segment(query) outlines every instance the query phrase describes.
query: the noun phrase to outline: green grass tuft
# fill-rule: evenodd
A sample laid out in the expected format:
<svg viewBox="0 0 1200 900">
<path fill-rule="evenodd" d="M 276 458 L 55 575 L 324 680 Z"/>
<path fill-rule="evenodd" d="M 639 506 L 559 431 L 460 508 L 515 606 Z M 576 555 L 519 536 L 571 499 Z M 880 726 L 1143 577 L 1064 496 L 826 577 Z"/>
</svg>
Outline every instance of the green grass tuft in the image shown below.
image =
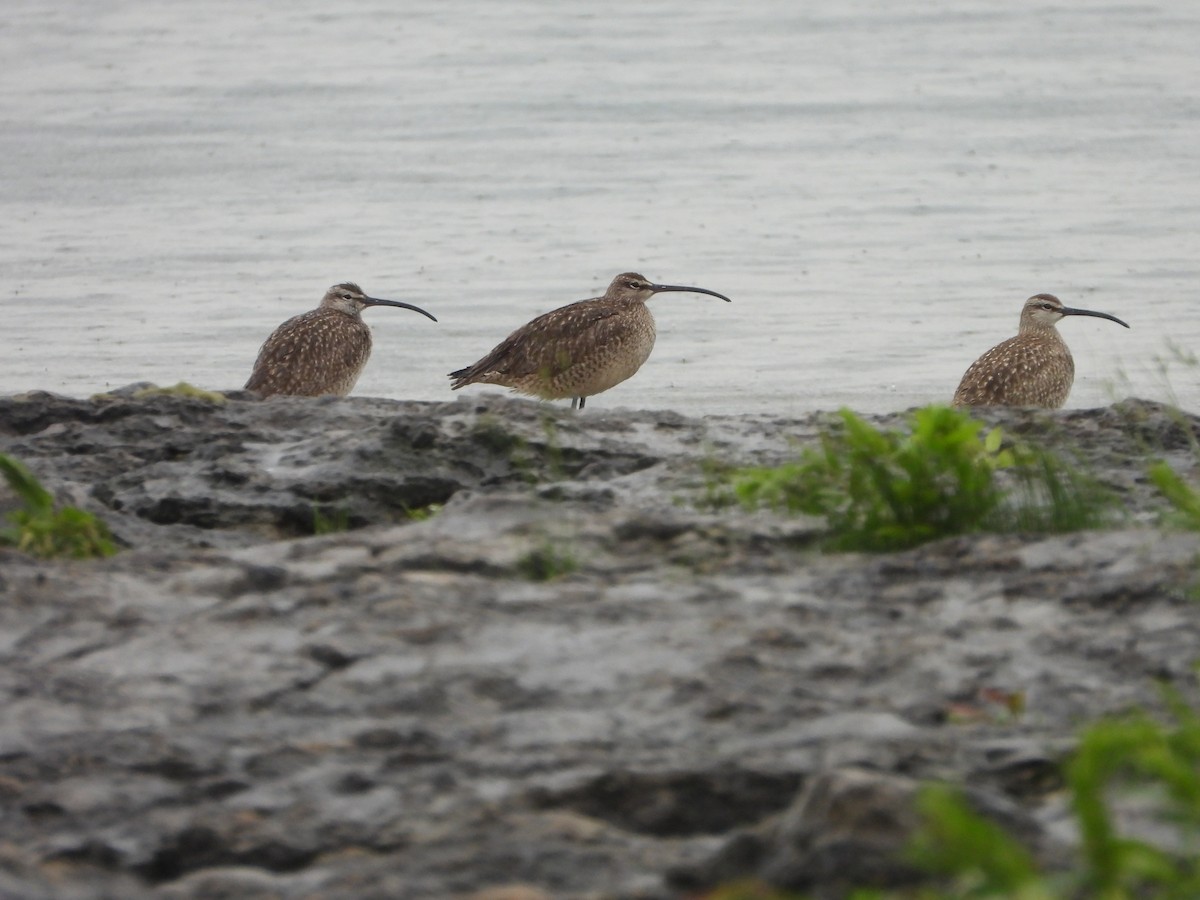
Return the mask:
<svg viewBox="0 0 1200 900">
<path fill-rule="evenodd" d="M 503 455 L 521 450 L 526 442 L 522 437 L 509 431 L 504 422 L 491 414 L 485 414 L 478 417 L 470 428 L 469 439 L 493 453 Z"/>
<path fill-rule="evenodd" d="M 8 516 L 11 526 L 0 528 L 0 544 L 11 546 L 30 555 L 46 558 L 66 556 L 77 558 L 107 557 L 116 553 L 117 548 L 106 525 L 92 514 L 74 507 L 56 508 L 53 497 L 24 464 L 0 453 L 0 473 L 23 505 Z"/>
<path fill-rule="evenodd" d="M 1016 446 L 1013 450 L 1013 465 L 1001 475 L 1010 477 L 1014 485 L 987 530 L 1002 532 L 1046 533 L 1064 533 L 1108 527 L 1117 515 L 1118 504 L 1115 495 L 1084 470 L 1070 464 L 1048 451 Z"/>
<path fill-rule="evenodd" d="M 222 405 L 228 401 L 224 394 L 199 388 L 186 382 L 181 381 L 172 386 L 162 387 L 157 386 L 145 388 L 137 391 L 133 395 L 135 399 L 157 396 L 177 396 L 203 400 L 216 405 Z"/>
<path fill-rule="evenodd" d="M 1031 900 L 1071 900 L 1082 897 L 1116 900 L 1189 900 L 1200 897 L 1200 854 L 1172 851 L 1117 833 L 1110 801 L 1121 794 L 1154 798 L 1158 826 L 1174 836 L 1178 848 L 1200 848 L 1200 716 L 1173 694 L 1167 694 L 1170 719 L 1163 724 L 1142 713 L 1100 721 L 1087 728 L 1066 768 L 1068 790 L 1081 838 L 1080 857 L 1071 871 L 1051 874 L 1041 870 L 1024 846 L 993 823 L 973 812 L 958 792 L 943 786 L 924 789 L 919 802 L 925 823 L 913 847 L 914 859 L 927 871 L 952 878 L 952 891 L 924 894 L 931 899 L 943 897 L 1027 898 Z"/>
<path fill-rule="evenodd" d="M 860 890 L 850 893 L 850 900 L 1109 900 L 1196 900 L 1200 895 L 1200 735 L 1200 713 L 1169 691 L 1165 700 L 1170 714 L 1161 722 L 1143 713 L 1098 721 L 1085 729 L 1066 767 L 1068 792 L 1081 841 L 1077 859 L 1064 870 L 1047 871 L 1018 839 L 991 820 L 977 813 L 959 790 L 945 785 L 931 785 L 920 791 L 917 801 L 922 823 L 909 848 L 909 858 L 930 877 L 925 884 L 897 890 Z M 1138 798 L 1138 805 L 1156 819 L 1156 829 L 1174 849 L 1118 834 L 1111 802 L 1122 795 Z M 798 895 L 778 892 L 757 881 L 726 885 L 703 896 L 703 900 L 801 900 Z"/>
<path fill-rule="evenodd" d="M 1151 466 L 1147 475 L 1172 506 L 1172 513 L 1168 518 L 1168 522 L 1189 530 L 1200 530 L 1200 493 L 1189 485 L 1165 462 L 1160 461 Z"/>
<path fill-rule="evenodd" d="M 739 471 L 732 465 L 722 461 L 709 453 L 700 461 L 700 472 L 703 484 L 703 496 L 698 502 L 703 509 L 720 510 L 737 505 L 738 499 L 734 486 L 734 475 Z"/>
<path fill-rule="evenodd" d="M 973 811 L 959 790 L 946 785 L 929 785 L 918 794 L 918 809 L 924 823 L 908 850 L 912 859 L 925 872 L 946 878 L 956 885 L 946 894 L 929 896 L 1016 898 L 1039 900 L 1055 896 L 1039 886 L 1042 876 L 1030 852 L 995 823 Z"/>
<path fill-rule="evenodd" d="M 439 503 L 432 503 L 422 507 L 405 508 L 405 514 L 408 521 L 418 522 L 428 520 L 441 512 L 443 508 L 443 504 Z"/>
<path fill-rule="evenodd" d="M 516 562 L 517 569 L 520 574 L 531 581 L 542 582 L 553 580 L 571 574 L 579 569 L 579 563 L 573 552 L 559 542 L 547 538 L 539 545 L 533 548 Z"/>
<path fill-rule="evenodd" d="M 999 428 L 983 434 L 984 425 L 963 412 L 944 406 L 929 406 L 913 413 L 910 431 L 877 429 L 850 411 L 840 410 L 842 427 L 821 432 L 819 447 L 804 450 L 798 461 L 773 468 L 740 469 L 732 475 L 734 493 L 746 507 L 762 506 L 825 517 L 828 527 L 827 548 L 838 550 L 892 551 L 908 548 L 945 536 L 982 531 L 1066 531 L 1099 526 L 1107 521 L 1113 502 L 1095 481 L 1046 452 L 1003 446 Z"/>
<path fill-rule="evenodd" d="M 350 530 L 350 515 L 346 508 L 314 505 L 312 509 L 312 532 L 314 536 L 342 533 Z"/>
<path fill-rule="evenodd" d="M 1174 721 L 1172 726 L 1163 725 L 1143 713 L 1101 723 L 1087 730 L 1067 771 L 1074 809 L 1079 822 L 1085 863 L 1083 882 L 1089 896 L 1112 897 L 1200 898 L 1200 852 L 1176 854 L 1144 842 L 1118 836 L 1106 800 L 1111 793 L 1121 790 L 1156 796 L 1161 825 L 1176 832 L 1179 847 L 1200 848 L 1200 713 L 1186 705 L 1174 692 L 1165 695 Z"/>
</svg>

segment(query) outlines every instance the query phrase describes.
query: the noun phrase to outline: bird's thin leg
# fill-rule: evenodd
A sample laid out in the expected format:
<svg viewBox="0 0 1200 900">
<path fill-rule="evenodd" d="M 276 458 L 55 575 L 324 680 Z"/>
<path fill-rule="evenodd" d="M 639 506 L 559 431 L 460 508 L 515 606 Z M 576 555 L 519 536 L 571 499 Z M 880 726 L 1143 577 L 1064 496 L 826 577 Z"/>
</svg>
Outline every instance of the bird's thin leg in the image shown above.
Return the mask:
<svg viewBox="0 0 1200 900">
<path fill-rule="evenodd" d="M 586 397 L 582 396 L 579 399 L 579 410 L 582 410 L 584 408 Z"/>
<path fill-rule="evenodd" d="M 576 397 L 572 397 L 571 409 L 574 411 L 578 408 L 579 400 L 580 398 Z"/>
</svg>

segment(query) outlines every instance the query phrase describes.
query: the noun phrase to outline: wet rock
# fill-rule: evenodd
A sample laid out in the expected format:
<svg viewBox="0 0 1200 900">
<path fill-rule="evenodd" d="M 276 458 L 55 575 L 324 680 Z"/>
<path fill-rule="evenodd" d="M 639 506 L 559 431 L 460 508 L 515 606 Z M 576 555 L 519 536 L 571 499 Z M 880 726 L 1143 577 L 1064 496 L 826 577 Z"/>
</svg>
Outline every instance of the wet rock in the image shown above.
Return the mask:
<svg viewBox="0 0 1200 900">
<path fill-rule="evenodd" d="M 581 434 L 571 419 L 532 403 L 494 402 L 418 404 L 355 398 L 275 398 L 262 402 L 243 392 L 231 393 L 225 402 L 128 389 L 82 401 L 36 392 L 0 399 L 0 449 L 25 461 L 57 496 L 85 496 L 85 505 L 104 514 L 122 543 L 136 546 L 161 545 L 232 546 L 315 533 L 325 523 L 340 528 L 399 522 L 466 489 L 574 477 L 611 478 L 653 467 L 662 457 L 642 445 L 627 446 L 602 432 L 597 441 Z"/>
<path fill-rule="evenodd" d="M 674 836 L 724 832 L 739 825 L 755 821 L 777 810 L 795 790 L 800 780 L 796 773 L 760 773 L 730 769 L 717 771 L 650 774 L 619 771 L 607 772 L 575 789 L 536 796 L 533 801 L 540 806 L 564 806 L 610 822 L 626 830 L 660 836 Z"/>
<path fill-rule="evenodd" d="M 912 789 L 929 779 L 969 785 L 976 806 L 1024 835 L 1064 834 L 1061 763 L 1081 721 L 1158 701 L 1164 677 L 1192 698 L 1200 609 L 1191 599 L 1200 537 L 1148 527 L 1158 500 L 1143 474 L 1149 455 L 1162 455 L 1191 478 L 1196 420 L 1136 401 L 1097 411 L 986 413 L 1011 434 L 1039 435 L 1090 462 L 1136 515 L 1124 530 L 1056 536 L 969 535 L 886 556 L 818 553 L 819 521 L 707 506 L 714 464 L 778 463 L 815 436 L 823 418 L 687 417 L 602 409 L 582 415 L 505 397 L 430 405 L 379 400 L 225 397 L 225 402 L 132 391 L 82 401 L 37 394 L 0 399 L 0 450 L 24 460 L 53 491 L 106 517 L 129 548 L 107 561 L 43 562 L 0 550 L 0 896 L 460 898 L 508 890 L 557 899 L 669 900 L 729 878 L 755 877 L 825 896 L 850 887 L 846 859 L 861 861 L 858 879 L 893 885 L 913 876 L 894 856 L 912 825 Z"/>
<path fill-rule="evenodd" d="M 295 895 L 297 885 L 293 882 L 290 886 L 274 873 L 247 866 L 235 867 L 216 867 L 195 872 L 183 877 L 155 894 L 165 900 L 183 900 L 187 898 L 202 897 L 206 900 L 278 900 Z"/>
<path fill-rule="evenodd" d="M 904 855 L 920 825 L 915 803 L 920 784 L 911 778 L 859 769 L 835 769 L 816 773 L 784 814 L 758 829 L 736 833 L 713 856 L 699 864 L 674 870 L 668 878 L 677 888 L 692 890 L 711 888 L 723 883 L 751 879 L 782 890 L 803 891 L 814 897 L 843 897 L 857 888 L 899 889 L 922 881 L 922 872 Z M 977 812 L 990 818 L 1031 847 L 1047 866 L 1062 866 L 1068 857 L 1066 848 L 1053 840 L 1031 814 L 998 796 L 972 789 L 966 796 Z"/>
<path fill-rule="evenodd" d="M 914 807 L 916 785 L 910 779 L 854 770 L 842 770 L 819 773 L 782 819 L 759 869 L 766 882 L 786 888 L 808 890 L 817 885 L 834 895 L 856 886 L 899 887 L 917 880 L 917 872 L 899 856 L 919 824 Z"/>
</svg>

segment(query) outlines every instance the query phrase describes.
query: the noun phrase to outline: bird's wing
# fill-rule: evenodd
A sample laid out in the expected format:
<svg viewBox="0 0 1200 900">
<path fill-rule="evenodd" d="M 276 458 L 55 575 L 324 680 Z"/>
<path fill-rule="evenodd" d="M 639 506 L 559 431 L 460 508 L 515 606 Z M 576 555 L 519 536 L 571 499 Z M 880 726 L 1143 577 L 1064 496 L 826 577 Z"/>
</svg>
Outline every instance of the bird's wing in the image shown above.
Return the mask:
<svg viewBox="0 0 1200 900">
<path fill-rule="evenodd" d="M 366 337 L 348 341 L 342 330 L 319 326 L 330 320 L 323 310 L 317 309 L 292 317 L 279 326 L 263 344 L 245 389 L 266 393 L 327 392 L 329 384 L 337 382 L 339 373 L 360 370 L 370 349 L 369 331 L 364 330 Z"/>
<path fill-rule="evenodd" d="M 297 339 L 304 334 L 304 324 L 311 316 L 309 312 L 288 319 L 276 328 L 263 343 L 258 354 L 250 377 L 245 386 L 246 390 L 261 391 L 269 385 L 273 386 L 278 384 L 281 372 L 291 363 L 298 348 Z"/>
<path fill-rule="evenodd" d="M 954 396 L 955 404 L 973 406 L 998 405 L 1023 406 L 1052 406 L 1054 398 L 1061 392 L 1064 385 L 1068 391 L 1075 372 L 1070 354 L 1060 355 L 1053 343 L 1016 336 L 1000 343 L 985 353 L 967 369 Z"/>
<path fill-rule="evenodd" d="M 461 385 L 489 375 L 499 375 L 511 378 L 539 375 L 553 377 L 569 369 L 588 347 L 603 345 L 613 331 L 619 328 L 620 307 L 589 300 L 568 305 L 539 316 L 513 332 L 484 357 L 474 364 L 450 375 Z"/>
</svg>

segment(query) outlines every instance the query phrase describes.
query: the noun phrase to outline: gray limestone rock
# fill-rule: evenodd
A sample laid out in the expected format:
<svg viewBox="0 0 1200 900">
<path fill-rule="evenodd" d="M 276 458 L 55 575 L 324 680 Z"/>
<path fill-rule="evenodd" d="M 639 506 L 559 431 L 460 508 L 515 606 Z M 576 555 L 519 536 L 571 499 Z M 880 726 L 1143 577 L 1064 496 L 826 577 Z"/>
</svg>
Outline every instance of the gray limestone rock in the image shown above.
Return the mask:
<svg viewBox="0 0 1200 900">
<path fill-rule="evenodd" d="M 1190 598 L 1200 538 L 1148 526 L 1156 495 L 1143 474 L 1151 454 L 1194 476 L 1196 421 L 1145 402 L 1063 413 L 987 412 L 1010 433 L 1037 434 L 1081 456 L 1123 497 L 1132 519 L 1122 530 L 1054 536 L 969 535 L 890 555 L 820 554 L 813 544 L 820 522 L 702 505 L 713 463 L 778 463 L 813 438 L 824 419 L 750 416 L 695 420 L 667 413 L 589 410 L 580 415 L 505 397 L 430 404 L 364 399 L 228 398 L 223 402 L 133 391 L 81 401 L 42 394 L 0 399 L 0 450 L 24 460 L 53 492 L 106 518 L 127 549 L 109 560 L 44 562 L 0 552 L 0 897 L 252 897 L 443 898 L 512 888 L 563 898 L 673 898 L 714 877 L 755 875 L 823 894 L 857 881 L 838 860 L 869 855 L 885 884 L 908 875 L 888 860 L 910 823 L 910 787 L 928 779 L 968 785 L 980 804 L 1065 839 L 1059 766 L 1082 722 L 1157 700 L 1163 678 L 1193 696 L 1200 609 Z M 314 515 L 349 530 L 313 536 Z M 996 698 L 1019 694 L 1025 710 L 1014 717 Z"/>
</svg>

